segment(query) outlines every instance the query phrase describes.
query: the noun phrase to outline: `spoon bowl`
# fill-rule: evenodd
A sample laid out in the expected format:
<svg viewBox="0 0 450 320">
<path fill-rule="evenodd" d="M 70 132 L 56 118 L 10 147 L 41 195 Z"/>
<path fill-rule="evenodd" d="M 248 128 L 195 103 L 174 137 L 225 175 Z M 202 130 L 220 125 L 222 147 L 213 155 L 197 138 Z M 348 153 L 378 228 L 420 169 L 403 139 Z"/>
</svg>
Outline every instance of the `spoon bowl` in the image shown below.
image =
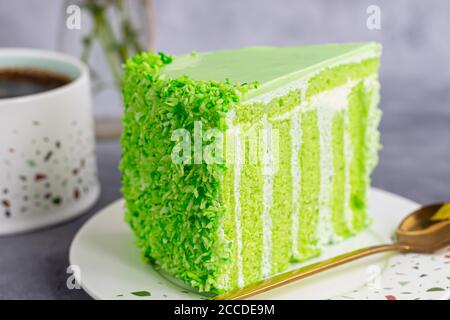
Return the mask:
<svg viewBox="0 0 450 320">
<path fill-rule="evenodd" d="M 422 207 L 409 215 L 402 221 L 396 231 L 397 241 L 410 247 L 410 251 L 425 253 L 431 253 L 450 243 L 450 220 L 433 221 L 432 218 L 436 213 L 446 203 L 440 203 Z"/>
</svg>

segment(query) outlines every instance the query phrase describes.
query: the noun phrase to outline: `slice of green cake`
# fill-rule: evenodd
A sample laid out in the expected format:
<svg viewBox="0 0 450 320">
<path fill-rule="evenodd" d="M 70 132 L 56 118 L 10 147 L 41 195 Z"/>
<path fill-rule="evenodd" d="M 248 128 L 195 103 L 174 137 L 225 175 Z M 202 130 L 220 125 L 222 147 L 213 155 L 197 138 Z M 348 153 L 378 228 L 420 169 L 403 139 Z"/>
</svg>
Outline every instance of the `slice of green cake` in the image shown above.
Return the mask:
<svg viewBox="0 0 450 320">
<path fill-rule="evenodd" d="M 380 117 L 378 71 L 381 47 L 374 43 L 307 46 L 284 48 L 256 47 L 169 57 L 163 54 L 144 53 L 134 56 L 125 64 L 124 95 L 125 106 L 121 168 L 127 220 L 134 232 L 144 257 L 198 290 L 220 293 L 241 287 L 284 270 L 293 262 L 300 261 L 319 255 L 322 246 L 340 241 L 364 229 L 370 221 L 367 215 L 367 195 L 371 172 L 376 163 L 379 144 L 378 124 Z"/>
</svg>

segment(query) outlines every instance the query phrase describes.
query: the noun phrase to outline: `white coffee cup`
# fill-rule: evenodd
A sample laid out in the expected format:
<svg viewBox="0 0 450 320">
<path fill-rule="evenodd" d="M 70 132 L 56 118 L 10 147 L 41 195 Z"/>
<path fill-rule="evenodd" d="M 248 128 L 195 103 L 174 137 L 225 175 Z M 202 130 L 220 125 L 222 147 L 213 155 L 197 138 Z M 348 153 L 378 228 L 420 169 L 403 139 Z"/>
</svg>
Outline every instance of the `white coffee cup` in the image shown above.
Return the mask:
<svg viewBox="0 0 450 320">
<path fill-rule="evenodd" d="M 30 49 L 0 48 L 0 68 L 33 68 L 63 74 L 72 79 L 68 84 L 44 92 L 17 97 L 0 99 L 0 234 L 11 234 L 39 228 L 62 222 L 82 213 L 95 203 L 100 191 L 97 175 L 95 153 L 95 142 L 91 101 L 89 73 L 87 67 L 77 59 L 67 55 L 51 52 Z"/>
</svg>

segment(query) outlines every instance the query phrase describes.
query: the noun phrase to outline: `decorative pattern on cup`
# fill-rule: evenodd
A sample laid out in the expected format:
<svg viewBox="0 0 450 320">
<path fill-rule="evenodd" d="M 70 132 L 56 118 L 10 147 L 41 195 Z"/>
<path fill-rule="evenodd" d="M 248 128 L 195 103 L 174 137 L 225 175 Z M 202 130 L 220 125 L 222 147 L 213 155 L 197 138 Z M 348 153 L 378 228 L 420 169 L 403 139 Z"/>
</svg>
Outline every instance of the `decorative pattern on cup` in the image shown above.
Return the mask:
<svg viewBox="0 0 450 320">
<path fill-rule="evenodd" d="M 9 219 L 19 216 L 46 214 L 59 209 L 64 206 L 69 206 L 79 201 L 95 187 L 97 182 L 97 177 L 94 152 L 94 138 L 91 131 L 87 132 L 80 126 L 76 120 L 71 120 L 64 135 L 56 138 L 43 135 L 33 136 L 30 141 L 22 141 L 30 135 L 21 135 L 20 128 L 12 130 L 10 140 L 10 145 L 0 145 L 0 218 Z M 46 131 L 39 128 L 51 125 L 35 119 L 31 124 L 37 133 Z"/>
</svg>

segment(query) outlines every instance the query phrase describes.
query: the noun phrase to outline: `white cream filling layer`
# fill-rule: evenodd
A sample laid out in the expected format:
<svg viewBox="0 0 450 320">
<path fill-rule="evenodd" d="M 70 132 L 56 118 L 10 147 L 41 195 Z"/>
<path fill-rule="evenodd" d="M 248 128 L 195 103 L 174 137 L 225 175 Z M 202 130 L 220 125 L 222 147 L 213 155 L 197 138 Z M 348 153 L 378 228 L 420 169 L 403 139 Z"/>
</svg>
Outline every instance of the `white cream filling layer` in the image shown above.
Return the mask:
<svg viewBox="0 0 450 320">
<path fill-rule="evenodd" d="M 330 206 L 330 201 L 333 188 L 332 189 L 333 176 L 334 172 L 333 161 L 332 136 L 332 120 L 335 113 L 324 105 L 320 105 L 318 108 L 318 118 L 320 154 L 320 182 L 319 205 L 319 213 L 317 229 L 318 241 L 319 245 L 325 245 L 331 243 L 335 235 L 332 223 L 332 212 Z"/>
<path fill-rule="evenodd" d="M 381 110 L 377 108 L 380 98 L 379 94 L 380 86 L 377 77 L 371 77 L 366 79 L 364 83 L 366 89 L 371 95 L 371 101 L 369 109 L 369 119 L 371 120 L 368 124 L 368 143 L 369 147 L 368 156 L 367 167 L 367 171 L 370 172 L 376 164 L 377 158 L 377 153 L 379 146 L 379 133 L 377 129 L 381 118 Z"/>
<path fill-rule="evenodd" d="M 378 158 L 378 150 L 380 146 L 380 134 L 378 130 L 378 126 L 381 119 L 382 114 L 381 110 L 377 107 L 379 103 L 380 97 L 379 93 L 380 85 L 377 77 L 372 77 L 367 79 L 364 83 L 365 87 L 367 93 L 371 95 L 371 99 L 369 109 L 369 122 L 367 125 L 367 140 L 368 148 L 367 153 L 366 168 L 367 178 L 370 184 L 370 174 L 376 165 Z M 368 199 L 367 198 L 368 194 L 366 192 L 366 198 L 365 200 L 367 204 Z M 367 217 L 369 220 L 370 223 L 370 217 Z"/>
<path fill-rule="evenodd" d="M 333 189 L 332 185 L 334 172 L 333 149 L 332 123 L 334 115 L 338 110 L 347 109 L 348 105 L 348 97 L 351 90 L 355 85 L 355 82 L 350 81 L 345 85 L 326 92 L 321 93 L 312 97 L 310 102 L 313 107 L 317 108 L 318 120 L 318 125 L 320 133 L 320 182 L 319 205 L 319 214 L 317 232 L 319 245 L 324 245 L 341 240 L 334 231 L 332 220 L 332 211 L 330 205 L 331 197 Z"/>
</svg>

